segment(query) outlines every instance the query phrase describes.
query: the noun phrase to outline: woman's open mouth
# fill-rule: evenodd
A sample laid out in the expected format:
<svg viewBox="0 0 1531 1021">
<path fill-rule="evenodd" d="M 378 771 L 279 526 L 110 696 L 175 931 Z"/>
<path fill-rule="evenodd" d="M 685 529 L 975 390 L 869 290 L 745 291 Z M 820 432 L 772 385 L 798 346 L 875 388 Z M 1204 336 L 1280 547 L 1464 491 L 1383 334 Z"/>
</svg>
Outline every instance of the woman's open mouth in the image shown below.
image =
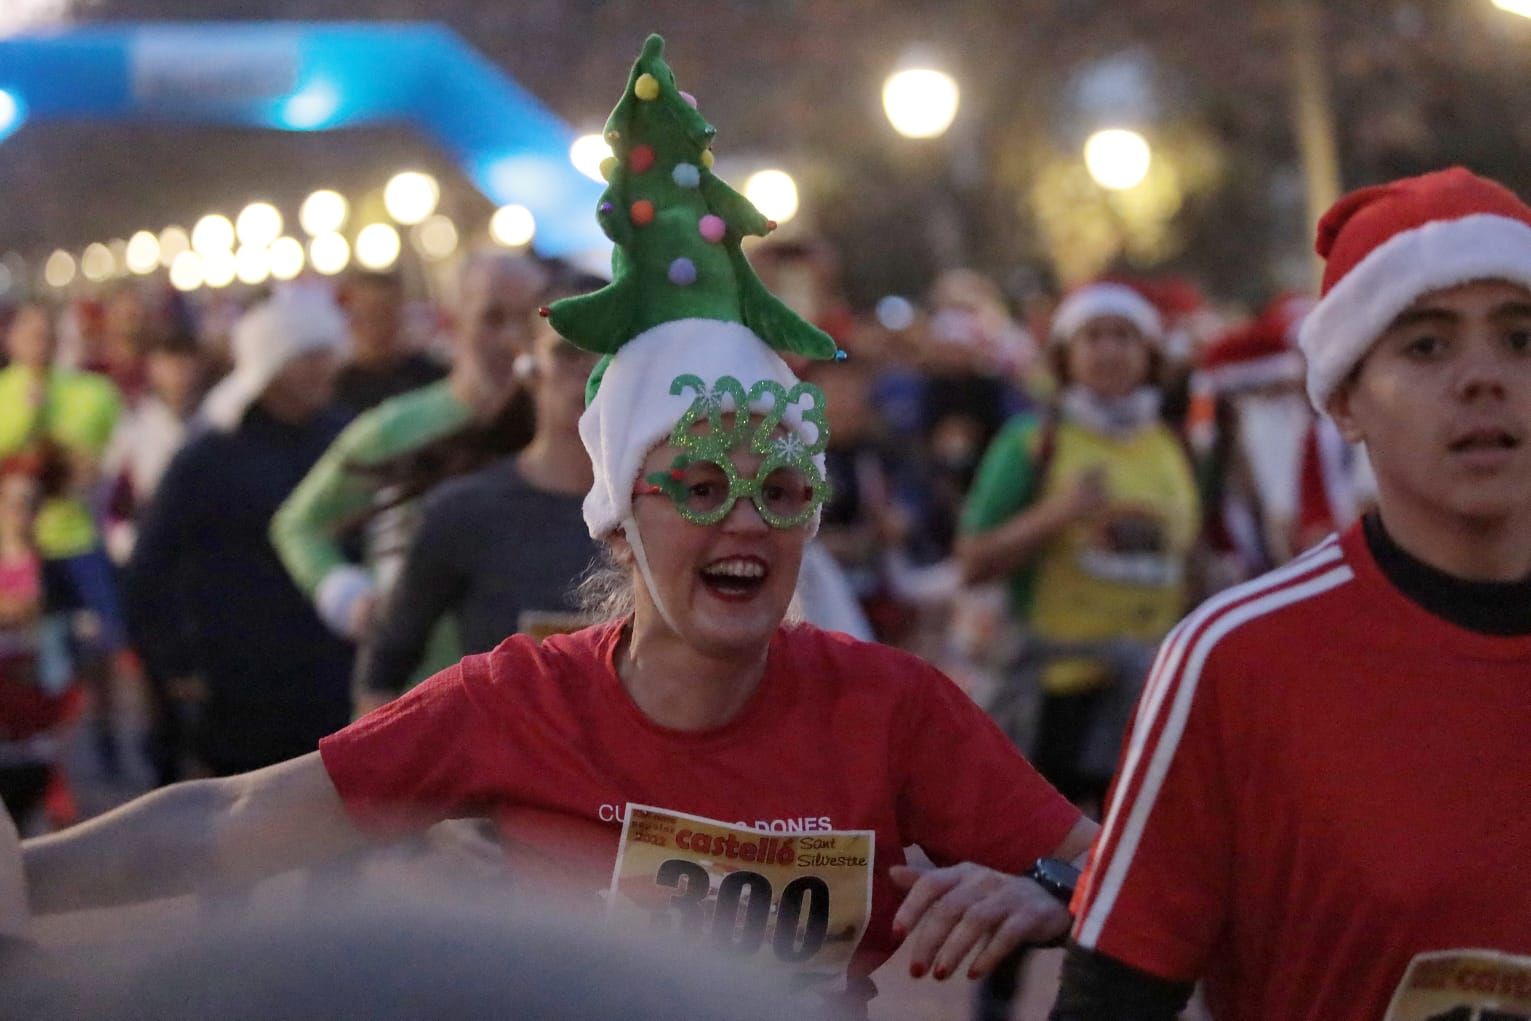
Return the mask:
<svg viewBox="0 0 1531 1021">
<path fill-rule="evenodd" d="M 706 590 L 718 598 L 733 602 L 740 602 L 750 600 L 761 591 L 770 573 L 768 565 L 763 559 L 753 556 L 732 556 L 713 561 L 701 568 L 698 574 Z"/>
</svg>

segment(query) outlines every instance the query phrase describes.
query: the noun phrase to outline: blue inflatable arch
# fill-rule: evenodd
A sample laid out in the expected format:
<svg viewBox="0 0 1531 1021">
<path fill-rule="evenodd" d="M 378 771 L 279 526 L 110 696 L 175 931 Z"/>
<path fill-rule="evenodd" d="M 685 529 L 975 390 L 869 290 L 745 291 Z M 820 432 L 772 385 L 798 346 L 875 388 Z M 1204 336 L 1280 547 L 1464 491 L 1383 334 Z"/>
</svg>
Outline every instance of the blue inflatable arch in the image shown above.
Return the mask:
<svg viewBox="0 0 1531 1021">
<path fill-rule="evenodd" d="M 72 118 L 234 124 L 288 131 L 315 131 L 389 121 L 406 121 L 448 151 L 474 185 L 496 205 L 518 203 L 530 209 L 537 222 L 535 249 L 547 256 L 574 256 L 610 249 L 593 216 L 602 186 L 581 175 L 568 160 L 572 129 L 446 27 L 421 23 L 337 24 L 328 23 L 160 24 L 92 27 L 0 40 L 0 141 L 26 121 Z"/>
</svg>

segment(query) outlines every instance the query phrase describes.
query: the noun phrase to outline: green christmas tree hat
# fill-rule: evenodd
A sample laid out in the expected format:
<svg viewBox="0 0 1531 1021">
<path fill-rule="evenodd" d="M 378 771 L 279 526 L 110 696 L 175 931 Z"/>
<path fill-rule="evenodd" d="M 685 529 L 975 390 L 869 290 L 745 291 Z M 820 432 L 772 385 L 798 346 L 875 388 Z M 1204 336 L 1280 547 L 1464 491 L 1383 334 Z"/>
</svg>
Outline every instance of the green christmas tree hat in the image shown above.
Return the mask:
<svg viewBox="0 0 1531 1021">
<path fill-rule="evenodd" d="M 650 36 L 629 76 L 627 88 L 608 121 L 606 137 L 615 154 L 602 168 L 608 184 L 599 205 L 599 223 L 614 243 L 612 284 L 592 294 L 558 301 L 546 313 L 559 333 L 580 347 L 606 355 L 592 375 L 578 429 L 593 467 L 593 484 L 582 505 L 588 531 L 599 540 L 621 529 L 660 614 L 674 626 L 654 584 L 633 510 L 635 489 L 669 497 L 682 517 L 702 528 L 720 523 L 742 499 L 752 503 L 771 527 L 817 529 L 820 509 L 829 492 L 823 455 L 829 438 L 822 391 L 797 379 L 780 353 L 817 358 L 842 358 L 832 340 L 768 292 L 741 252 L 743 237 L 764 235 L 776 226 L 711 172 L 713 128 L 697 111 L 694 99 L 677 88 L 659 36 Z M 698 507 L 696 477 L 727 478 L 726 503 Z M 666 441 L 679 452 L 667 468 L 637 479 L 650 451 Z M 747 447 L 757 456 L 755 476 L 742 478 L 733 453 Z"/>
<path fill-rule="evenodd" d="M 614 244 L 612 283 L 596 292 L 555 302 L 548 313 L 553 328 L 578 347 L 608 356 L 647 330 L 672 321 L 697 318 L 742 324 L 775 350 L 818 359 L 834 358 L 837 346 L 829 336 L 796 314 L 766 289 L 740 250 L 743 237 L 767 235 L 775 226 L 745 198 L 712 173 L 714 129 L 697 110 L 695 100 L 677 87 L 673 73 L 663 57 L 664 39 L 651 34 L 633 66 L 625 92 L 608 119 L 605 134 L 614 154 L 602 167 L 608 184 L 598 206 L 598 222 Z"/>
</svg>

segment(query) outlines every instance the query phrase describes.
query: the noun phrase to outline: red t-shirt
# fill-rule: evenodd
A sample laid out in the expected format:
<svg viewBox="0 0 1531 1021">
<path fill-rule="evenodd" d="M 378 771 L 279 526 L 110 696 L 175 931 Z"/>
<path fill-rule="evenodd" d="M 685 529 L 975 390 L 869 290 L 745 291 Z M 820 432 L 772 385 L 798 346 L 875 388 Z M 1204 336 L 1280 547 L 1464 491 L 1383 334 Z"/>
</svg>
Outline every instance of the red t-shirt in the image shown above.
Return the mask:
<svg viewBox="0 0 1531 1021">
<path fill-rule="evenodd" d="M 891 921 L 901 896 L 886 873 L 916 843 L 938 864 L 972 861 L 1015 874 L 1056 849 L 1079 818 L 1078 812 L 1037 775 L 987 717 L 946 677 L 911 654 L 803 625 L 782 627 L 771 641 L 764 677 L 746 705 L 730 723 L 704 732 L 681 732 L 656 725 L 634 704 L 618 678 L 614 659 L 623 628 L 617 621 L 537 642 L 515 635 L 488 654 L 471 656 L 319 744 L 325 767 L 352 816 L 367 828 L 399 829 L 462 815 L 487 815 L 498 824 L 516 878 L 580 890 L 594 908 L 611 879 L 625 806 L 635 803 L 788 833 L 834 830 L 875 830 L 872 910 L 850 977 L 861 979 L 893 952 Z"/>
<path fill-rule="evenodd" d="M 1109 802 L 1108 817 L 1075 902 L 1078 943 L 1168 980 L 1205 977 L 1209 1004 L 1220 1019 L 1381 1019 L 1411 959 L 1422 953 L 1467 948 L 1531 955 L 1531 637 L 1484 637 L 1434 617 L 1403 596 L 1380 574 L 1359 524 L 1294 563 L 1208 601 L 1166 638 L 1142 699 Z"/>
</svg>

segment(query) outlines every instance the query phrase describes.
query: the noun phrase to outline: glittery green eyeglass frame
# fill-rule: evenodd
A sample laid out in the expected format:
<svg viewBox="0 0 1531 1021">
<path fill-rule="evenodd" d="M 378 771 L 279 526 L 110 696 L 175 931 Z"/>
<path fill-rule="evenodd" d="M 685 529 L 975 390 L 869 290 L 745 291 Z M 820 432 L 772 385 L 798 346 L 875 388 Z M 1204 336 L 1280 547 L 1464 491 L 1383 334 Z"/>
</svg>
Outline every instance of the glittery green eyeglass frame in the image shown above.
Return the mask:
<svg viewBox="0 0 1531 1021">
<path fill-rule="evenodd" d="M 748 389 L 733 376 L 720 377 L 711 387 L 694 374 L 682 374 L 671 383 L 670 395 L 681 395 L 690 389 L 698 395 L 670 433 L 669 443 L 681 451 L 669 470 L 649 473 L 643 481 L 654 488 L 635 492 L 662 492 L 671 499 L 681 517 L 698 525 L 713 525 L 727 517 L 741 497 L 751 500 L 768 526 L 783 530 L 798 527 L 812 519 L 830 495 L 830 487 L 814 458 L 826 448 L 829 437 L 823 392 L 815 385 L 799 382 L 790 389 L 773 380 L 760 380 Z M 700 511 L 686 505 L 685 468 L 701 463 L 716 465 L 728 480 L 728 492 L 721 504 L 712 510 Z M 771 509 L 762 492 L 764 481 L 782 467 L 799 472 L 812 494 L 805 506 L 795 513 L 783 516 Z M 816 437 L 810 444 L 794 431 L 776 435 L 787 409 L 797 405 L 805 397 L 811 398 L 811 406 L 801 412 L 801 420 L 816 427 Z M 753 477 L 743 477 L 735 467 L 729 453 L 745 443 L 763 459 Z M 748 410 L 769 397 L 771 407 L 755 425 Z M 732 397 L 732 423 L 724 404 Z M 692 431 L 698 421 L 706 421 L 706 430 Z"/>
</svg>

